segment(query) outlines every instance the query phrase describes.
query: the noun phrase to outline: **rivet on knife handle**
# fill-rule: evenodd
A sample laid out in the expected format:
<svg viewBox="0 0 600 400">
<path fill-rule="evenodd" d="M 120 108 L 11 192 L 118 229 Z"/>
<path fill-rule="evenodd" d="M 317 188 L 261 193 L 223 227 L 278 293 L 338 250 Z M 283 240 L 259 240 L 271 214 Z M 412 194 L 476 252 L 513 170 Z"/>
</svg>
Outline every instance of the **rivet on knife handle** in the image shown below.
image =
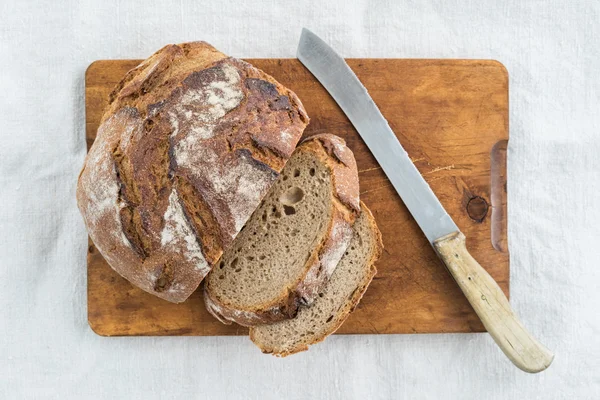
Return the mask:
<svg viewBox="0 0 600 400">
<path fill-rule="evenodd" d="M 547 348 L 540 343 L 524 328 L 513 311 L 506 297 L 496 282 L 479 264 L 469 253 L 465 244 L 465 236 L 459 232 L 454 232 L 433 242 L 434 248 L 465 295 L 491 336 L 506 355 L 516 366 L 524 371 L 532 373 L 543 371 L 552 363 L 554 356 Z"/>
<path fill-rule="evenodd" d="M 324 86 L 347 116 L 375 157 L 395 189 L 419 226 L 442 259 L 490 333 L 509 359 L 518 367 L 528 372 L 539 372 L 548 367 L 554 356 L 527 332 L 516 317 L 504 295 L 496 283 L 468 252 L 465 246 L 465 238 L 411 160 L 368 92 L 342 57 L 316 35 L 307 29 L 303 29 L 297 53 L 299 59 Z"/>
</svg>

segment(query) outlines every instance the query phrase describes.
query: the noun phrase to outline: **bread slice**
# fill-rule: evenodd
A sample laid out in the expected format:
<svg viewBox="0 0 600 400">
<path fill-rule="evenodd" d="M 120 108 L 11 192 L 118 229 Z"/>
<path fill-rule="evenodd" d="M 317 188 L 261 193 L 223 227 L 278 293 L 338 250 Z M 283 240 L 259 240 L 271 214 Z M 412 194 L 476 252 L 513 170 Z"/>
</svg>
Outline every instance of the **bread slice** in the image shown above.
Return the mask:
<svg viewBox="0 0 600 400">
<path fill-rule="evenodd" d="M 205 280 L 204 295 L 207 310 L 224 323 L 235 322 L 248 327 L 295 317 L 299 304 L 310 304 L 325 285 L 349 244 L 352 237 L 352 225 L 359 211 L 358 175 L 353 154 L 342 139 L 333 135 L 325 134 L 311 137 L 303 142 L 292 155 L 279 178 L 272 187 L 230 248 L 225 251 L 220 261 Z"/>
<path fill-rule="evenodd" d="M 354 226 L 354 235 L 349 247 L 330 279 L 328 284 L 310 307 L 300 307 L 296 318 L 267 325 L 250 328 L 250 339 L 265 353 L 271 353 L 278 356 L 285 356 L 308 349 L 310 345 L 320 342 L 339 328 L 359 302 L 376 272 L 375 263 L 380 256 L 383 248 L 380 232 L 371 213 L 362 202 L 362 212 Z"/>
</svg>

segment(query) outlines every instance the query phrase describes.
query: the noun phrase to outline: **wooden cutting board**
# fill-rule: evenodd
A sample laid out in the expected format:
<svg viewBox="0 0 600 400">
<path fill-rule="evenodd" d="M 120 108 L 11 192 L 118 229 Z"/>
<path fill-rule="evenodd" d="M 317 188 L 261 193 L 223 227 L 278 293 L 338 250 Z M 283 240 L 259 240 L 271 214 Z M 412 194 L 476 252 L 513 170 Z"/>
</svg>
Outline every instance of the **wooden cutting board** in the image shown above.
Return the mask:
<svg viewBox="0 0 600 400">
<path fill-rule="evenodd" d="M 472 254 L 508 294 L 509 276 L 509 258 L 507 250 L 506 189 L 506 151 L 508 136 L 508 76 L 505 68 L 496 61 L 457 60 L 350 59 L 349 64 L 367 88 L 415 164 L 467 238 L 467 246 Z M 297 93 L 311 118 L 305 137 L 326 131 L 342 136 L 354 152 L 359 168 L 361 199 L 370 207 L 382 232 L 385 250 L 377 266 L 379 271 L 360 304 L 338 332 L 348 334 L 470 332 L 484 331 L 482 324 L 432 249 L 373 157 L 342 111 L 315 78 L 295 59 L 250 59 L 251 63 L 263 70 Z M 244 335 L 248 330 L 235 324 L 226 327 L 206 312 L 199 290 L 182 304 L 171 304 L 135 288 L 111 269 L 90 241 L 88 256 L 88 321 L 93 330 L 101 335 Z M 127 71 L 139 64 L 139 60 L 104 60 L 92 63 L 86 73 L 86 133 L 88 148 L 93 142 L 108 94 Z"/>
</svg>

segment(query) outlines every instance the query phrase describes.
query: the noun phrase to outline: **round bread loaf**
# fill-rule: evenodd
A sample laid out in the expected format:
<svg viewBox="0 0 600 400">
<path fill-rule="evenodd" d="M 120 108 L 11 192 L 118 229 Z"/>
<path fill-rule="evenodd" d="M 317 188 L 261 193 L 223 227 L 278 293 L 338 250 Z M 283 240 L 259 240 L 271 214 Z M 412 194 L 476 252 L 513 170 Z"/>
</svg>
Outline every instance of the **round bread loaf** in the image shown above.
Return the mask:
<svg viewBox="0 0 600 400">
<path fill-rule="evenodd" d="M 183 302 L 194 291 L 244 225 L 274 182 L 293 151 L 308 122 L 306 112 L 296 95 L 263 72 L 243 61 L 226 56 L 203 41 L 164 47 L 127 74 L 111 94 L 94 143 L 87 156 L 77 187 L 77 200 L 91 239 L 113 269 L 141 289 L 172 302 Z"/>
</svg>

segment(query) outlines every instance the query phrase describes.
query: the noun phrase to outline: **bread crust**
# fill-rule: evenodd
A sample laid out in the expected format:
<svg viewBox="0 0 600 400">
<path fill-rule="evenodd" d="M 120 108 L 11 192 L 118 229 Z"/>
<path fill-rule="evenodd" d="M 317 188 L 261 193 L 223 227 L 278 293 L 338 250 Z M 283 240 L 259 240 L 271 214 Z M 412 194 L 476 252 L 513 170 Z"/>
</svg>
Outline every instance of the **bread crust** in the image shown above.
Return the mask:
<svg viewBox="0 0 600 400">
<path fill-rule="evenodd" d="M 280 295 L 272 302 L 249 309 L 241 310 L 219 298 L 211 291 L 209 279 L 204 284 L 204 300 L 208 311 L 222 322 L 228 324 L 235 322 L 244 326 L 253 326 L 271 323 L 295 317 L 300 304 L 310 305 L 327 282 L 351 241 L 353 233 L 352 226 L 360 212 L 358 172 L 355 160 L 351 150 L 347 147 L 344 140 L 332 134 L 318 134 L 305 139 L 295 151 L 315 153 L 331 171 L 333 190 L 331 202 L 332 212 L 326 232 L 319 246 L 314 248 L 306 263 L 304 271 L 298 279 L 282 289 Z"/>
<path fill-rule="evenodd" d="M 354 310 L 362 298 L 372 280 L 377 272 L 375 264 L 381 256 L 383 249 L 383 245 L 381 233 L 370 210 L 361 201 L 362 216 L 366 216 L 369 220 L 369 224 L 376 243 L 370 256 L 368 263 L 369 271 L 352 295 L 352 297 L 337 314 L 331 322 L 328 329 L 320 336 L 311 339 L 299 344 L 294 348 L 282 351 L 278 349 L 268 347 L 262 343 L 256 335 L 255 329 L 251 328 L 249 334 L 251 340 L 260 348 L 263 353 L 272 354 L 276 356 L 283 357 L 303 351 L 307 351 L 310 346 L 323 341 L 327 337 L 337 331 L 340 327 Z"/>
<path fill-rule="evenodd" d="M 95 141 L 90 150 L 79 178 L 77 189 L 77 201 L 91 238 L 112 268 L 135 285 L 146 291 L 171 302 L 183 302 L 195 290 L 236 236 L 268 190 L 291 155 L 308 122 L 308 117 L 298 97 L 268 75 L 245 62 L 227 56 L 203 41 L 164 47 L 128 73 L 112 92 Z"/>
</svg>

